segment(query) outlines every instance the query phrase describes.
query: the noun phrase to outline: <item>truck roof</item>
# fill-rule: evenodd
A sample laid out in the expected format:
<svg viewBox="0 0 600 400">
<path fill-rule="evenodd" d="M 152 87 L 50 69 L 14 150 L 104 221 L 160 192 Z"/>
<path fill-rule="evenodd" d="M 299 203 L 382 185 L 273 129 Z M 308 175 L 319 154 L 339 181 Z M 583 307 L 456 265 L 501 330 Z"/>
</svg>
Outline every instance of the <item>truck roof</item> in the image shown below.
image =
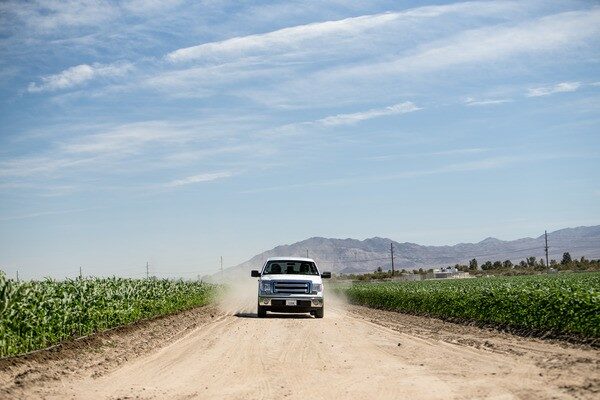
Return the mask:
<svg viewBox="0 0 600 400">
<path fill-rule="evenodd" d="M 266 260 L 266 262 L 278 260 L 276 261 L 296 261 L 307 262 L 311 262 L 315 263 L 314 259 L 302 257 L 291 257 L 287 256 L 285 257 L 271 257 Z"/>
</svg>

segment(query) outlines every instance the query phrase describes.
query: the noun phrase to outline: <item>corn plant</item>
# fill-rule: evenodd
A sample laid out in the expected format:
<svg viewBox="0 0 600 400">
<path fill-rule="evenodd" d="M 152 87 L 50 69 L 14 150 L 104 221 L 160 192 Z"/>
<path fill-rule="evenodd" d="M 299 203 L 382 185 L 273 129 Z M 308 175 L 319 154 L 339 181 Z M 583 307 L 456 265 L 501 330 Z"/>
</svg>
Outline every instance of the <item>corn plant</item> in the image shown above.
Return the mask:
<svg viewBox="0 0 600 400">
<path fill-rule="evenodd" d="M 9 279 L 0 270 L 0 357 L 20 354 L 53 345 L 67 339 L 78 337 L 152 317 L 168 314 L 206 304 L 210 301 L 215 290 L 214 286 L 192 281 L 181 281 L 149 279 L 143 280 L 116 278 L 69 279 L 62 281 L 48 279 L 41 281 L 25 281 L 19 282 Z"/>
</svg>

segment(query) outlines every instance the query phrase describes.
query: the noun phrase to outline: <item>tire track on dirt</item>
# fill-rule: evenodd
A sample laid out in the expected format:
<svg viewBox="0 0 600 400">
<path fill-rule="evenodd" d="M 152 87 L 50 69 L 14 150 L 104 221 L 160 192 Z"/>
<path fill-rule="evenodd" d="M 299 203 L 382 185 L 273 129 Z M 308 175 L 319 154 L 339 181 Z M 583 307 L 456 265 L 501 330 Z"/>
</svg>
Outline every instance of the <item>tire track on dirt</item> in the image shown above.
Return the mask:
<svg viewBox="0 0 600 400">
<path fill-rule="evenodd" d="M 595 349 L 573 347 L 565 344 L 520 338 L 509 335 L 427 319 L 345 305 L 331 300 L 324 319 L 290 315 L 270 315 L 266 318 L 256 318 L 254 314 L 220 314 L 148 354 L 124 363 L 101 377 L 72 377 L 33 392 L 31 398 L 64 399 L 121 399 L 128 398 L 151 399 L 299 399 L 314 398 L 393 399 L 400 398 L 423 399 L 515 399 L 594 398 L 595 383 L 598 379 L 600 357 Z M 558 360 L 549 367 L 540 362 L 549 357 Z M 561 374 L 572 374 L 569 378 L 555 378 Z M 508 351 L 513 345 L 518 352 Z"/>
</svg>

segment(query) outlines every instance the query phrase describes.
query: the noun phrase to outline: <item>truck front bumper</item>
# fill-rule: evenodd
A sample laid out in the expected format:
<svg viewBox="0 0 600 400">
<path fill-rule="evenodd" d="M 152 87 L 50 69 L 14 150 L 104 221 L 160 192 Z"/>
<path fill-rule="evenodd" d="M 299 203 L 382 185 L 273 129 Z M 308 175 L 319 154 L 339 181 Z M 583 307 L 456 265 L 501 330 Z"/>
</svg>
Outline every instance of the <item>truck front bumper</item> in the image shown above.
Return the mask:
<svg viewBox="0 0 600 400">
<path fill-rule="evenodd" d="M 323 297 L 261 297 L 258 298 L 258 305 L 268 311 L 279 312 L 309 312 L 323 307 Z"/>
</svg>

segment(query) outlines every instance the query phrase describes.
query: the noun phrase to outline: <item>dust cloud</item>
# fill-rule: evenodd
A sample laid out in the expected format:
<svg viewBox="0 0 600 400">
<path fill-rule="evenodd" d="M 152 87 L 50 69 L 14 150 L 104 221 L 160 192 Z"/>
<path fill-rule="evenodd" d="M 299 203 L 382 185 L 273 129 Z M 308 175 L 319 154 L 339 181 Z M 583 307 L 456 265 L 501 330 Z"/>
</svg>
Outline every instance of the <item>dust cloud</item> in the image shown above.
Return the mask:
<svg viewBox="0 0 600 400">
<path fill-rule="evenodd" d="M 238 276 L 227 279 L 223 283 L 225 287 L 218 299 L 217 303 L 219 308 L 225 313 L 229 315 L 248 314 L 255 314 L 257 309 L 257 291 L 258 287 L 257 278 L 256 278 Z"/>
</svg>

